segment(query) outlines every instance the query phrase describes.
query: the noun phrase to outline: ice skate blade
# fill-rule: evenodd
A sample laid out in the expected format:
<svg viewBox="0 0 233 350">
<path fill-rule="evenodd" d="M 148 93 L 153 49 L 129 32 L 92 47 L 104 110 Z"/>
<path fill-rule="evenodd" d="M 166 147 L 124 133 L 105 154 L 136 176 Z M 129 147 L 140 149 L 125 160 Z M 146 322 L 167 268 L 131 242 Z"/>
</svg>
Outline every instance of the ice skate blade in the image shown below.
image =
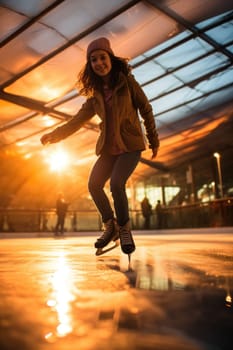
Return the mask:
<svg viewBox="0 0 233 350">
<path fill-rule="evenodd" d="M 97 256 L 103 255 L 104 254 L 118 247 L 119 245 L 119 240 L 118 240 L 113 243 L 115 244 L 109 247 L 99 248 L 98 248 L 95 254 Z"/>
<path fill-rule="evenodd" d="M 131 255 L 133 253 L 131 253 L 129 254 L 128 255 L 128 271 L 132 271 L 131 262 Z"/>
</svg>

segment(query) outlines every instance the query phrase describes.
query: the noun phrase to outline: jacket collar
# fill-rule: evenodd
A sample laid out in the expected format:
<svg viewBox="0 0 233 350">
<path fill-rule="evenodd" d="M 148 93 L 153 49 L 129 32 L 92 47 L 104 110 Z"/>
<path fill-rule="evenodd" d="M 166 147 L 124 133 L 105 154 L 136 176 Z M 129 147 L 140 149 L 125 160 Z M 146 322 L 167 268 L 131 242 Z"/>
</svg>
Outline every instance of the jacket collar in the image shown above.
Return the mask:
<svg viewBox="0 0 233 350">
<path fill-rule="evenodd" d="M 127 84 L 127 77 L 121 72 L 120 71 L 118 81 L 116 85 L 113 90 L 114 92 L 118 90 L 123 86 L 126 84 Z M 98 91 L 96 89 L 93 93 L 93 97 L 99 98 L 99 97 L 103 95 Z"/>
</svg>

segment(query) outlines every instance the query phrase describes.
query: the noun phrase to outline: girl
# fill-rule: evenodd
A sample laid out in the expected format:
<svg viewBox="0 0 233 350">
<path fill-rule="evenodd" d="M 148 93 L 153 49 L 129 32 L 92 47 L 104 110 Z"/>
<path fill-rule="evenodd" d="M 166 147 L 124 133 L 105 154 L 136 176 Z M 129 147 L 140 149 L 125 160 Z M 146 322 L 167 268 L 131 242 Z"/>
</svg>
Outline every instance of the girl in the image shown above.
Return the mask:
<svg viewBox="0 0 233 350">
<path fill-rule="evenodd" d="M 87 61 L 78 78 L 79 93 L 88 97 L 75 117 L 53 131 L 42 136 L 41 140 L 42 144 L 55 143 L 69 136 L 79 129 L 96 114 L 101 118 L 100 135 L 96 145 L 96 154 L 99 156 L 90 174 L 88 188 L 103 221 L 103 233 L 94 244 L 97 249 L 102 249 L 110 242 L 120 238 L 121 249 L 126 254 L 131 254 L 135 249 L 135 245 L 130 228 L 128 202 L 125 186 L 128 179 L 136 167 L 140 159 L 141 153 L 145 148 L 144 138 L 138 114 L 138 109 L 144 122 L 149 145 L 152 151 L 152 158 L 156 158 L 159 142 L 151 105 L 140 86 L 130 72 L 128 60 L 115 56 L 107 38 L 102 37 L 91 42 L 87 49 Z M 109 179 L 114 206 L 113 210 L 104 190 L 104 186 Z"/>
</svg>

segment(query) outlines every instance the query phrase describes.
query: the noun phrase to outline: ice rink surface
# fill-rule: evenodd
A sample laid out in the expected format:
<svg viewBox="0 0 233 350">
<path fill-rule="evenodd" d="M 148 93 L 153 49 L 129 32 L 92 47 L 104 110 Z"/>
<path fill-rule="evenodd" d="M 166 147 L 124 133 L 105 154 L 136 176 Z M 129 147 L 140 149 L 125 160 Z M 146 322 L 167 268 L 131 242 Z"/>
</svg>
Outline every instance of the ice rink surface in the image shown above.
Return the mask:
<svg viewBox="0 0 233 350">
<path fill-rule="evenodd" d="M 69 233 L 62 239 L 54 239 L 52 235 L 0 234 L 0 350 L 7 350 L 93 350 L 146 350 L 231 350 L 233 342 L 233 228 L 154 231 L 133 232 L 137 248 L 129 265 L 127 255 L 123 254 L 119 247 L 97 258 L 93 246 L 98 233 L 86 232 L 79 232 L 73 235 Z"/>
</svg>

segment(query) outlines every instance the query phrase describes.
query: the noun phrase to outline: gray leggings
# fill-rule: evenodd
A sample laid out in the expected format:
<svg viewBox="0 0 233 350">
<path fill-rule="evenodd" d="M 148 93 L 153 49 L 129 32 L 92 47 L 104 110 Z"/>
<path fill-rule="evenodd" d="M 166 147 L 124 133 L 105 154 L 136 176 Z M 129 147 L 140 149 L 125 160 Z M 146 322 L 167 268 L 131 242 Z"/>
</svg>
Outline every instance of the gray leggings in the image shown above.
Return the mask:
<svg viewBox="0 0 233 350">
<path fill-rule="evenodd" d="M 125 153 L 118 155 L 102 154 L 97 160 L 91 172 L 88 184 L 89 191 L 100 213 L 103 223 L 114 217 L 114 213 L 111 207 L 109 200 L 104 191 L 104 187 L 108 179 L 110 179 L 110 188 L 113 199 L 116 218 L 119 225 L 122 226 L 126 224 L 129 219 L 128 198 L 127 198 L 125 186 L 128 179 L 136 167 L 139 161 L 141 155 L 141 151 L 135 151 L 133 152 Z"/>
</svg>

